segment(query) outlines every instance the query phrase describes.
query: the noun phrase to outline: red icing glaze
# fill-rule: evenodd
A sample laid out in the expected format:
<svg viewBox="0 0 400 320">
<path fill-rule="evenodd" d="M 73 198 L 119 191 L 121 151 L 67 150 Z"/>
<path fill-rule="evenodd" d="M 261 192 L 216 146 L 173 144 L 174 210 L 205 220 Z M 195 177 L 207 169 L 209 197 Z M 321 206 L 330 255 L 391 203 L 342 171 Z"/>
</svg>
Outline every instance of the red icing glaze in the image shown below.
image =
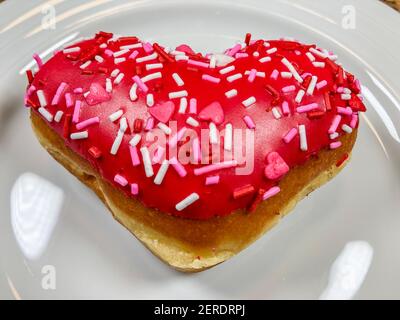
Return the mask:
<svg viewBox="0 0 400 320">
<path fill-rule="evenodd" d="M 354 114 L 366 109 L 357 95 L 359 91 L 355 78 L 329 59 L 314 55 L 316 61 L 326 63 L 325 67 L 315 67 L 305 53 L 316 47 L 283 40 L 269 41 L 269 45 L 260 40 L 252 42 L 247 35 L 245 46 L 238 52 L 249 56 L 236 59 L 228 65 L 214 68 L 205 68 L 204 63 L 210 64 L 209 59 L 193 51 L 187 45 L 178 47 L 192 60 L 202 62 L 198 65 L 182 60 L 176 61 L 173 55 L 165 53 L 160 45 L 154 43 L 152 52 L 149 46 L 133 48 L 115 58 L 111 54 L 120 51 L 120 47 L 140 43 L 136 36 L 111 40 L 111 34 L 100 32 L 94 39 L 83 41 L 69 48 L 80 47 L 80 52 L 59 52 L 43 65 L 33 78 L 29 73 L 29 80 L 36 90 L 31 89 L 25 101 L 37 112 L 40 105 L 37 90 L 42 90 L 48 103 L 44 108 L 53 116 L 60 110 L 64 113 L 60 122 L 52 121 L 48 124 L 62 137 L 67 145 L 90 162 L 104 178 L 130 196 L 138 198 L 145 206 L 184 218 L 203 219 L 227 215 L 237 209 L 247 208 L 251 213 L 262 200 L 263 194 L 272 187 L 277 185 L 287 167 L 281 166 L 270 179 L 266 178 L 267 156 L 273 152 L 290 168 L 302 164 L 319 151 L 329 147 L 331 141 L 328 131 L 337 112 L 337 107 L 351 107 Z M 202 167 L 206 164 L 181 164 L 187 174 L 178 174 L 179 166 L 170 165 L 160 185 L 153 183 L 161 164 L 153 164 L 154 175 L 150 178 L 146 177 L 140 147 L 147 146 L 153 151 L 160 141 L 153 143 L 143 140 L 146 134 L 152 131 L 147 126 L 152 115 L 154 119 L 154 128 L 162 121 L 177 121 L 177 127 L 171 125 L 172 132 L 167 138 L 170 142 L 178 138 L 177 148 L 185 147 L 185 128 L 193 130 L 200 135 L 200 129 L 208 129 L 210 120 L 215 122 L 219 130 L 223 130 L 229 122 L 234 129 L 248 129 L 243 117 L 250 116 L 256 125 L 254 147 L 254 170 L 249 175 L 236 175 L 234 167 L 211 172 L 204 175 L 194 175 L 194 169 Z M 98 116 L 100 121 L 80 130 L 88 132 L 88 139 L 70 140 L 70 134 L 78 131 L 72 117 L 76 100 L 82 101 L 79 113 L 79 122 Z M 145 82 L 147 93 L 137 89 L 137 99 L 131 102 L 130 91 L 136 75 L 141 78 L 159 71 L 163 77 Z M 299 125 L 306 125 L 308 151 L 300 150 L 300 138 L 298 133 L 288 144 L 282 138 L 291 130 Z M 269 78 L 273 71 L 286 72 L 291 71 L 282 62 L 283 57 L 287 59 L 304 79 L 302 85 L 295 77 L 285 78 L 280 75 L 276 80 Z M 307 90 L 312 80 L 312 76 L 318 76 L 318 83 L 324 79 L 327 84 L 309 95 L 305 94 L 300 104 L 294 101 L 300 89 Z M 180 98 L 169 98 L 169 92 L 187 91 L 187 109 L 180 113 Z M 199 199 L 181 211 L 176 210 L 175 205 L 193 193 L 198 193 Z M 120 120 L 112 122 L 108 117 L 121 108 L 127 121 L 127 129 L 120 131 Z M 106 92 L 106 79 L 116 80 L 110 75 L 116 68 L 124 75 L 119 84 L 113 83 L 111 92 Z M 68 84 L 56 106 L 50 104 L 61 82 Z M 347 134 L 340 128 L 345 124 L 350 125 L 353 116 L 342 115 L 337 131 L 339 135 Z M 319 107 L 309 112 L 296 113 L 297 106 L 317 103 Z M 339 86 L 351 89 L 351 100 L 343 100 L 341 94 L 336 92 Z M 123 136 L 116 155 L 109 153 L 119 133 Z M 128 143 L 137 132 L 142 135 L 142 139 L 135 148 Z M 197 101 L 197 114 L 190 113 L 188 101 L 194 97 Z M 207 176 L 219 175 L 219 183 L 205 186 Z M 208 154 L 211 147 L 203 146 L 202 151 L 206 158 L 214 159 L 216 153 Z M 149 92 L 153 95 L 154 107 L 150 108 L 146 105 L 146 96 Z M 199 127 L 192 127 L 185 122 L 190 116 L 200 123 Z M 204 74 L 221 79 L 217 84 L 201 78 Z M 176 72 L 185 83 L 180 87 L 171 76 Z M 242 102 L 253 96 L 257 102 L 245 108 Z M 243 77 L 230 83 L 226 78 L 239 72 Z M 285 101 L 289 103 L 290 115 L 283 114 L 282 105 Z M 272 107 L 279 107 L 282 118 L 276 119 L 272 111 Z M 72 108 L 66 105 L 65 93 L 69 93 L 73 101 Z M 228 66 L 234 66 L 236 70 L 223 74 L 218 72 Z M 154 54 L 159 56 L 151 60 L 140 62 L 136 60 Z M 146 65 L 162 63 L 164 67 L 147 70 Z M 282 88 L 295 85 L 295 92 L 283 93 Z M 139 155 L 140 165 L 134 165 L 131 153 Z M 237 95 L 229 98 L 224 94 L 233 89 L 237 89 Z M 118 182 L 125 178 L 129 185 L 124 186 L 114 181 L 118 174 Z M 249 81 L 249 72 L 254 69 L 259 73 Z M 271 61 L 261 63 L 259 59 L 270 56 Z M 223 137 L 217 149 L 223 154 Z M 135 50 L 139 52 L 135 58 L 128 58 Z M 88 61 L 92 61 L 85 69 L 79 67 Z M 131 194 L 131 189 L 139 190 L 138 196 Z M 267 54 L 270 48 L 277 48 L 277 52 Z M 122 62 L 113 59 L 127 58 Z"/>
</svg>

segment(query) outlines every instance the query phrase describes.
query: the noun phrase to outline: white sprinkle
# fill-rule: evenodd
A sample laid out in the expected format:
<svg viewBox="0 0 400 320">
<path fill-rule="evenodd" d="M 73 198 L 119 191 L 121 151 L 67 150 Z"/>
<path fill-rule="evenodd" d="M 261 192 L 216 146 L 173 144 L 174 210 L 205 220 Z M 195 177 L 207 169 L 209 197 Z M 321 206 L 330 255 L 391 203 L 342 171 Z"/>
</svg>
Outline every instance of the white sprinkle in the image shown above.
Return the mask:
<svg viewBox="0 0 400 320">
<path fill-rule="evenodd" d="M 232 124 L 228 123 L 225 127 L 224 140 L 224 149 L 228 151 L 230 151 L 232 150 L 233 138 L 233 129 Z"/>
<path fill-rule="evenodd" d="M 135 43 L 137 44 L 125 45 L 120 47 L 121 50 L 128 50 L 140 48 L 142 47 L 142 43 Z"/>
<path fill-rule="evenodd" d="M 143 57 L 138 58 L 137 57 L 136 62 L 139 63 L 152 60 L 156 59 L 158 56 L 158 55 L 155 51 L 153 54 Z"/>
<path fill-rule="evenodd" d="M 87 61 L 80 66 L 80 70 L 81 68 L 82 70 L 88 67 L 91 63 L 91 61 L 89 60 Z"/>
<path fill-rule="evenodd" d="M 70 137 L 73 140 L 77 140 L 84 139 L 88 138 L 88 131 L 83 131 L 81 132 L 76 132 L 71 134 Z"/>
<path fill-rule="evenodd" d="M 53 115 L 47 110 L 43 107 L 40 107 L 38 110 L 41 115 L 49 122 L 52 122 L 53 120 Z"/>
<path fill-rule="evenodd" d="M 259 57 L 260 53 L 257 51 L 256 50 L 253 54 L 253 57 Z"/>
<path fill-rule="evenodd" d="M 310 52 L 315 54 L 317 56 L 324 59 L 328 57 L 329 56 L 325 54 L 318 50 L 314 48 L 310 48 L 309 50 Z"/>
<path fill-rule="evenodd" d="M 165 159 L 162 163 L 156 176 L 154 180 L 154 183 L 157 185 L 161 185 L 162 182 L 166 174 L 169 167 L 169 161 Z"/>
<path fill-rule="evenodd" d="M 182 97 L 180 100 L 180 104 L 179 111 L 180 114 L 184 114 L 186 111 L 188 104 L 187 98 L 186 97 Z"/>
<path fill-rule="evenodd" d="M 236 73 L 238 74 L 235 74 L 231 76 L 227 77 L 227 81 L 231 83 L 232 82 L 241 78 L 242 78 L 242 74 L 240 73 Z"/>
<path fill-rule="evenodd" d="M 107 48 L 107 44 L 105 43 L 101 44 L 99 47 L 102 49 L 103 49 Z"/>
<path fill-rule="evenodd" d="M 313 62 L 314 67 L 319 68 L 325 68 L 325 63 L 323 62 Z"/>
<path fill-rule="evenodd" d="M 189 117 L 186 121 L 187 124 L 193 126 L 193 127 L 197 127 L 199 126 L 199 122 L 192 117 Z"/>
<path fill-rule="evenodd" d="M 295 99 L 295 102 L 300 103 L 301 103 L 303 98 L 305 94 L 305 91 L 301 89 L 301 91 L 300 89 Z"/>
<path fill-rule="evenodd" d="M 316 85 L 318 81 L 318 77 L 316 76 L 312 76 L 312 78 L 310 82 L 309 86 L 307 90 L 307 95 L 313 95 Z"/>
<path fill-rule="evenodd" d="M 154 106 L 154 98 L 153 94 L 147 94 L 146 99 L 146 103 L 148 107 L 150 107 Z"/>
<path fill-rule="evenodd" d="M 121 56 L 129 52 L 129 51 L 128 49 L 124 49 L 113 53 L 113 56 L 116 58 Z"/>
<path fill-rule="evenodd" d="M 348 88 L 343 88 L 343 93 L 346 94 L 350 94 L 353 92 Z"/>
<path fill-rule="evenodd" d="M 175 55 L 175 60 L 178 61 L 184 61 L 182 60 L 186 61 L 189 60 L 189 57 L 185 55 L 177 55 L 176 57 Z"/>
<path fill-rule="evenodd" d="M 131 139 L 129 143 L 132 147 L 136 147 L 140 141 L 141 139 L 141 135 L 139 134 L 135 134 L 132 139 Z"/>
<path fill-rule="evenodd" d="M 83 94 L 85 98 L 90 94 L 90 91 L 88 91 Z"/>
<path fill-rule="evenodd" d="M 307 151 L 308 149 L 308 147 L 307 138 L 305 125 L 299 125 L 298 130 L 299 130 L 300 142 L 300 149 L 303 151 Z"/>
<path fill-rule="evenodd" d="M 103 63 L 104 62 L 104 58 L 98 55 L 96 55 L 95 58 L 96 61 L 100 63 Z"/>
<path fill-rule="evenodd" d="M 161 123 L 157 123 L 159 124 L 157 125 L 159 129 L 161 129 L 166 135 L 170 135 L 172 131 L 170 127 L 169 127 L 163 123 L 159 122 Z"/>
<path fill-rule="evenodd" d="M 115 78 L 114 83 L 115 84 L 117 85 L 120 84 L 124 77 L 125 76 L 124 73 L 121 73 Z"/>
<path fill-rule="evenodd" d="M 128 125 L 126 117 L 124 117 L 120 119 L 120 126 L 119 130 L 120 132 L 125 133 L 126 129 L 127 131 Z"/>
<path fill-rule="evenodd" d="M 182 91 L 172 92 L 169 93 L 169 99 L 179 98 L 186 97 L 188 96 L 188 92 L 185 90 Z"/>
<path fill-rule="evenodd" d="M 39 103 L 41 107 L 46 107 L 47 105 L 47 100 L 44 94 L 43 90 L 37 90 L 37 92 L 36 93 L 39 100 Z"/>
<path fill-rule="evenodd" d="M 163 64 L 161 63 L 155 63 L 153 64 L 147 64 L 146 66 L 146 70 L 148 71 L 150 70 L 163 68 Z"/>
<path fill-rule="evenodd" d="M 169 53 L 174 56 L 179 55 L 185 55 L 185 52 L 176 50 L 173 50 Z"/>
<path fill-rule="evenodd" d="M 109 93 L 111 93 L 113 88 L 112 86 L 112 82 L 110 78 L 106 78 L 106 91 Z"/>
<path fill-rule="evenodd" d="M 313 62 L 317 59 L 312 55 L 312 53 L 311 52 L 307 52 L 306 55 L 312 63 Z"/>
<path fill-rule="evenodd" d="M 231 65 L 231 66 L 226 67 L 220 70 L 219 71 L 220 74 L 222 75 L 226 74 L 235 70 L 235 66 Z"/>
<path fill-rule="evenodd" d="M 82 49 L 79 47 L 75 47 L 71 48 L 68 48 L 63 50 L 63 53 L 66 54 L 79 52 Z"/>
<path fill-rule="evenodd" d="M 265 41 L 263 45 L 265 46 L 263 47 L 267 47 L 267 48 L 271 46 L 270 43 Z"/>
<path fill-rule="evenodd" d="M 293 74 L 290 72 L 281 72 L 281 77 L 285 79 L 289 79 L 293 77 Z"/>
<path fill-rule="evenodd" d="M 278 108 L 277 107 L 273 107 L 275 108 L 272 108 L 272 112 L 274 116 L 277 120 L 281 118 L 282 116 Z"/>
<path fill-rule="evenodd" d="M 137 95 L 137 91 L 138 85 L 135 83 L 134 83 L 131 88 L 129 93 L 130 99 L 131 101 L 135 101 L 138 97 Z"/>
<path fill-rule="evenodd" d="M 351 134 L 353 131 L 353 129 L 349 126 L 346 124 L 345 123 L 342 127 L 342 130 L 347 133 Z"/>
<path fill-rule="evenodd" d="M 214 69 L 216 66 L 217 60 L 215 56 L 213 54 L 210 59 L 210 68 Z"/>
<path fill-rule="evenodd" d="M 121 109 L 113 113 L 108 117 L 111 122 L 113 122 L 119 119 L 123 114 L 123 109 L 122 111 Z"/>
<path fill-rule="evenodd" d="M 118 69 L 114 69 L 111 73 L 111 77 L 115 77 L 119 74 L 120 70 Z"/>
<path fill-rule="evenodd" d="M 330 135 L 330 139 L 333 140 L 334 140 L 339 137 L 339 133 L 335 132 L 331 134 Z"/>
<path fill-rule="evenodd" d="M 114 59 L 114 63 L 117 64 L 121 63 L 126 61 L 126 58 L 122 57 L 124 58 L 118 58 Z"/>
<path fill-rule="evenodd" d="M 60 122 L 63 115 L 63 111 L 60 110 L 56 112 L 54 119 L 54 121 L 58 123 L 59 122 Z"/>
<path fill-rule="evenodd" d="M 267 56 L 265 57 L 264 57 L 260 59 L 259 60 L 260 63 L 264 63 L 269 62 L 272 60 L 271 57 Z"/>
<path fill-rule="evenodd" d="M 351 98 L 351 94 L 342 94 L 341 97 L 342 100 L 351 100 L 352 96 Z"/>
<path fill-rule="evenodd" d="M 199 195 L 197 193 L 193 193 L 186 198 L 177 204 L 176 205 L 176 209 L 177 211 L 181 211 L 183 210 L 192 204 L 196 201 L 200 199 Z"/>
<path fill-rule="evenodd" d="M 255 103 L 256 103 L 256 99 L 253 95 L 252 97 L 250 97 L 242 102 L 242 103 L 245 107 L 249 107 Z"/>
<path fill-rule="evenodd" d="M 142 82 L 147 82 L 151 80 L 162 78 L 162 76 L 161 72 L 154 72 L 156 73 L 149 74 L 141 78 Z"/>
<path fill-rule="evenodd" d="M 303 79 L 298 73 L 297 71 L 291 63 L 285 58 L 284 59 L 283 57 L 282 62 L 289 70 L 293 75 L 295 78 L 299 83 L 303 83 L 304 80 Z"/>
<path fill-rule="evenodd" d="M 174 80 L 178 86 L 182 86 L 184 85 L 184 81 L 182 79 L 177 73 L 173 73 L 172 76 Z"/>
<path fill-rule="evenodd" d="M 142 155 L 143 161 L 146 177 L 151 177 L 155 174 L 154 173 L 151 160 L 149 151 L 147 147 L 143 147 L 139 149 Z"/>
<path fill-rule="evenodd" d="M 232 89 L 232 90 L 226 92 L 225 95 L 227 98 L 232 98 L 236 96 L 237 96 L 238 92 L 236 89 Z"/>
<path fill-rule="evenodd" d="M 218 131 L 216 126 L 215 123 L 211 122 L 209 125 L 210 133 L 210 143 L 213 144 L 218 144 Z"/>
<path fill-rule="evenodd" d="M 272 54 L 277 52 L 279 50 L 276 48 L 272 48 L 266 51 L 267 54 Z"/>
</svg>

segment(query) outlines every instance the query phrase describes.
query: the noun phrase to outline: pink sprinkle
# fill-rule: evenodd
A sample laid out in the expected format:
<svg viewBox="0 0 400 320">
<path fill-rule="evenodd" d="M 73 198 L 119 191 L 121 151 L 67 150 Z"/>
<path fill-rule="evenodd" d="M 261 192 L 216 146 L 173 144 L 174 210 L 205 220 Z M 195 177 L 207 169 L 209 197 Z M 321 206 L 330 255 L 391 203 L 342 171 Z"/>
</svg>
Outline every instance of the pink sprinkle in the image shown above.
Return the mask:
<svg viewBox="0 0 400 320">
<path fill-rule="evenodd" d="M 342 146 L 342 143 L 339 141 L 335 142 L 334 142 L 330 144 L 330 149 L 336 149 Z"/>
<path fill-rule="evenodd" d="M 338 87 L 337 89 L 337 93 L 343 93 L 344 91 L 344 87 Z"/>
<path fill-rule="evenodd" d="M 149 117 L 147 120 L 146 124 L 144 129 L 146 130 L 144 131 L 149 131 L 153 129 L 154 127 L 154 119 L 153 117 Z"/>
<path fill-rule="evenodd" d="M 197 112 L 197 99 L 195 98 L 191 98 L 190 101 L 189 106 L 189 110 L 190 114 L 196 114 Z"/>
<path fill-rule="evenodd" d="M 248 80 L 250 83 L 254 82 L 255 79 L 257 74 L 257 70 L 256 69 L 252 69 L 250 72 L 248 79 Z"/>
<path fill-rule="evenodd" d="M 128 59 L 135 59 L 139 54 L 140 53 L 136 50 L 134 51 L 129 55 Z"/>
<path fill-rule="evenodd" d="M 114 52 L 109 49 L 107 49 L 103 52 L 109 57 L 112 57 L 114 53 Z"/>
<path fill-rule="evenodd" d="M 240 44 L 236 44 L 233 48 L 231 48 L 227 54 L 228 55 L 232 57 L 241 50 L 241 46 Z"/>
<path fill-rule="evenodd" d="M 99 117 L 92 117 L 77 124 L 76 127 L 79 131 L 80 130 L 87 127 L 88 126 L 93 125 L 91 124 L 96 124 L 100 122 Z"/>
<path fill-rule="evenodd" d="M 329 129 L 328 133 L 331 134 L 335 133 L 342 119 L 343 118 L 339 115 L 336 115 L 332 123 L 330 128 Z"/>
<path fill-rule="evenodd" d="M 39 69 L 43 66 L 43 62 L 39 55 L 36 53 L 33 55 L 33 57 L 37 64 L 39 68 Z"/>
<path fill-rule="evenodd" d="M 352 117 L 350 125 L 350 127 L 354 129 L 354 127 L 355 129 L 358 123 L 358 116 L 357 114 L 353 114 Z"/>
<path fill-rule="evenodd" d="M 310 76 L 313 76 L 313 74 L 309 73 L 303 73 L 301 77 L 304 79 Z"/>
<path fill-rule="evenodd" d="M 286 101 L 284 101 L 282 105 L 282 111 L 284 115 L 289 115 L 290 113 L 289 103 Z"/>
<path fill-rule="evenodd" d="M 134 195 L 138 195 L 139 191 L 139 187 L 138 184 L 134 183 L 132 184 L 131 185 L 131 194 Z"/>
<path fill-rule="evenodd" d="M 76 88 L 72 91 L 76 94 L 80 94 L 83 93 L 83 88 L 79 87 L 77 88 Z"/>
<path fill-rule="evenodd" d="M 296 87 L 293 85 L 289 86 L 287 86 L 282 88 L 282 92 L 284 93 L 288 93 L 292 92 L 296 90 Z"/>
<path fill-rule="evenodd" d="M 171 148 L 174 148 L 180 140 L 181 140 L 185 133 L 187 129 L 186 127 L 182 127 L 175 135 L 170 138 L 168 143 Z"/>
<path fill-rule="evenodd" d="M 304 113 L 309 112 L 313 110 L 318 109 L 318 107 L 319 107 L 317 103 L 312 103 L 310 104 L 301 106 L 296 109 L 297 112 L 300 113 Z"/>
<path fill-rule="evenodd" d="M 147 54 L 148 52 L 148 54 L 153 52 L 153 50 L 154 50 L 152 45 L 148 42 L 147 42 L 143 44 L 143 49 L 144 49 Z"/>
<path fill-rule="evenodd" d="M 318 83 L 317 83 L 316 87 L 319 91 L 320 90 L 325 87 L 327 86 L 328 82 L 325 80 L 322 81 Z"/>
<path fill-rule="evenodd" d="M 237 53 L 235 56 L 236 59 L 245 58 L 249 57 L 248 56 L 248 54 L 246 53 Z"/>
<path fill-rule="evenodd" d="M 281 191 L 279 187 L 276 186 L 271 188 L 263 195 L 263 199 L 264 201 L 276 195 Z"/>
<path fill-rule="evenodd" d="M 293 139 L 298 133 L 298 129 L 294 127 L 294 128 L 291 129 L 283 138 L 283 139 L 286 144 L 290 143 Z"/>
<path fill-rule="evenodd" d="M 218 184 L 220 180 L 220 176 L 216 175 L 218 176 L 210 176 L 206 178 L 206 182 L 205 183 L 207 186 L 212 185 Z"/>
<path fill-rule="evenodd" d="M 272 73 L 271 75 L 271 79 L 276 80 L 277 80 L 279 75 L 279 71 L 275 69 Z"/>
<path fill-rule="evenodd" d="M 114 178 L 114 181 L 124 187 L 128 184 L 128 181 L 122 176 L 118 174 L 116 174 Z"/>
<path fill-rule="evenodd" d="M 193 66 L 207 68 L 209 67 L 209 64 L 204 62 L 199 61 L 191 59 L 188 59 L 188 64 Z"/>
<path fill-rule="evenodd" d="M 79 118 L 80 114 L 81 104 L 82 104 L 80 100 L 77 100 L 75 103 L 75 105 L 73 115 L 72 121 L 73 123 L 77 123 L 79 122 Z"/>
<path fill-rule="evenodd" d="M 202 77 L 202 79 L 213 83 L 217 83 L 216 84 L 220 82 L 222 80 L 219 78 L 215 77 L 205 74 L 203 74 Z"/>
<path fill-rule="evenodd" d="M 196 163 L 201 162 L 202 157 L 201 154 L 201 149 L 199 140 L 196 136 L 196 138 L 194 138 L 192 143 L 193 153 L 193 157 L 196 162 Z"/>
<path fill-rule="evenodd" d="M 235 167 L 237 166 L 237 161 L 233 160 L 229 160 L 231 161 L 227 161 L 209 165 L 201 168 L 194 169 L 194 174 L 197 176 L 205 174 L 213 171 L 225 169 Z"/>
<path fill-rule="evenodd" d="M 346 108 L 342 107 L 337 107 L 337 113 L 348 116 L 352 115 L 353 113 L 352 109 L 349 107 Z"/>
<path fill-rule="evenodd" d="M 185 177 L 187 174 L 187 172 L 183 165 L 174 157 L 170 159 L 170 163 L 172 166 L 176 171 L 180 177 Z"/>
<path fill-rule="evenodd" d="M 65 95 L 66 105 L 67 108 L 72 107 L 73 103 L 71 96 L 71 94 L 70 93 L 66 93 Z"/>
<path fill-rule="evenodd" d="M 56 92 L 55 96 L 54 96 L 51 104 L 54 105 L 58 105 L 61 95 L 67 86 L 67 84 L 63 82 L 59 85 L 59 86 Z"/>
<path fill-rule="evenodd" d="M 255 129 L 256 127 L 256 126 L 253 120 L 250 116 L 246 115 L 248 116 L 244 116 L 243 119 L 249 129 Z"/>
<path fill-rule="evenodd" d="M 137 148 L 130 145 L 129 147 L 130 151 L 130 153 L 132 164 L 133 166 L 137 166 L 140 165 L 140 159 L 138 153 Z"/>
<path fill-rule="evenodd" d="M 148 88 L 147 86 L 141 79 L 138 75 L 136 75 L 132 78 L 134 81 L 138 86 L 144 93 L 147 93 L 149 89 Z"/>
</svg>

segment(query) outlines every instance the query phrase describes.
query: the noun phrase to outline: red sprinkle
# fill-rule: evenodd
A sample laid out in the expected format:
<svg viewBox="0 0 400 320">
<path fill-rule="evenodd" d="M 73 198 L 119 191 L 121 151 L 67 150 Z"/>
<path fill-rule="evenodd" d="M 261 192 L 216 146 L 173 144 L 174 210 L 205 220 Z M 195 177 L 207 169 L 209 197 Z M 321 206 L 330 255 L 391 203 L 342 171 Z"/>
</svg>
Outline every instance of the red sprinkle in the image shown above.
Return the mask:
<svg viewBox="0 0 400 320">
<path fill-rule="evenodd" d="M 311 111 L 313 112 L 309 112 L 307 115 L 309 119 L 317 119 L 322 117 L 326 114 L 325 113 L 324 111 Z"/>
<path fill-rule="evenodd" d="M 63 132 L 63 136 L 65 139 L 69 139 L 72 116 L 71 114 L 66 114 L 64 120 Z"/>
<path fill-rule="evenodd" d="M 95 146 L 91 146 L 93 147 L 89 148 L 88 152 L 94 159 L 98 159 L 100 158 L 102 154 L 100 150 Z"/>
<path fill-rule="evenodd" d="M 255 189 L 254 186 L 249 184 L 242 187 L 236 188 L 233 192 L 233 197 L 235 200 L 240 198 L 251 194 L 254 193 Z"/>
<path fill-rule="evenodd" d="M 32 70 L 28 69 L 30 70 L 26 70 L 26 74 L 28 79 L 29 84 L 30 84 L 32 83 L 34 78 Z"/>
<path fill-rule="evenodd" d="M 167 54 L 159 45 L 158 43 L 154 43 L 153 46 L 154 50 L 167 61 L 170 62 L 174 62 L 174 59 Z"/>
<path fill-rule="evenodd" d="M 250 213 L 255 211 L 260 203 L 263 201 L 263 197 L 266 191 L 265 189 L 261 188 L 260 188 L 257 193 L 253 201 L 249 207 L 248 210 Z"/>
<path fill-rule="evenodd" d="M 324 98 L 325 106 L 327 111 L 331 111 L 332 109 L 331 99 L 329 93 L 327 92 L 324 93 Z"/>
<path fill-rule="evenodd" d="M 343 165 L 345 161 L 349 158 L 349 154 L 345 153 L 347 154 L 344 154 L 342 158 L 336 163 L 336 166 L 339 167 Z"/>
<path fill-rule="evenodd" d="M 135 133 L 139 133 L 143 130 L 143 126 L 144 122 L 143 119 L 135 119 L 134 124 L 134 131 Z"/>
<path fill-rule="evenodd" d="M 245 42 L 248 47 L 250 45 L 251 37 L 251 33 L 247 33 L 245 38 Z"/>
</svg>

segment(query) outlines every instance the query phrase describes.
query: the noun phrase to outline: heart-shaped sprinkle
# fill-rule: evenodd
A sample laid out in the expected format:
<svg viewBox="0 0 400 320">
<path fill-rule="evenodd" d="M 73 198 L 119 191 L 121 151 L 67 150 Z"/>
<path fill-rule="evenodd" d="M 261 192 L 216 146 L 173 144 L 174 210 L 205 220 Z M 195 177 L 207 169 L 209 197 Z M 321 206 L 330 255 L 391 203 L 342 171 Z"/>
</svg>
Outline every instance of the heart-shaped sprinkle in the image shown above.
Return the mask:
<svg viewBox="0 0 400 320">
<path fill-rule="evenodd" d="M 167 123 L 171 118 L 175 110 L 175 106 L 173 102 L 172 101 L 168 101 L 166 102 L 161 104 L 157 104 L 157 105 L 149 109 L 149 112 L 154 118 L 163 123 Z"/>
<path fill-rule="evenodd" d="M 112 98 L 109 94 L 100 84 L 96 83 L 92 83 L 90 86 L 90 91 L 88 95 L 86 97 L 86 102 L 90 105 L 95 105 L 104 102 L 108 101 Z"/>
<path fill-rule="evenodd" d="M 223 123 L 224 121 L 224 112 L 222 107 L 220 103 L 218 102 L 214 102 L 202 109 L 198 116 L 199 119 L 205 121 L 210 121 L 218 125 Z"/>
<path fill-rule="evenodd" d="M 265 176 L 270 180 L 276 180 L 282 177 L 289 172 L 289 167 L 282 157 L 280 155 L 278 152 L 272 152 L 268 154 L 267 159 L 267 163 L 268 163 L 265 169 Z"/>
</svg>

